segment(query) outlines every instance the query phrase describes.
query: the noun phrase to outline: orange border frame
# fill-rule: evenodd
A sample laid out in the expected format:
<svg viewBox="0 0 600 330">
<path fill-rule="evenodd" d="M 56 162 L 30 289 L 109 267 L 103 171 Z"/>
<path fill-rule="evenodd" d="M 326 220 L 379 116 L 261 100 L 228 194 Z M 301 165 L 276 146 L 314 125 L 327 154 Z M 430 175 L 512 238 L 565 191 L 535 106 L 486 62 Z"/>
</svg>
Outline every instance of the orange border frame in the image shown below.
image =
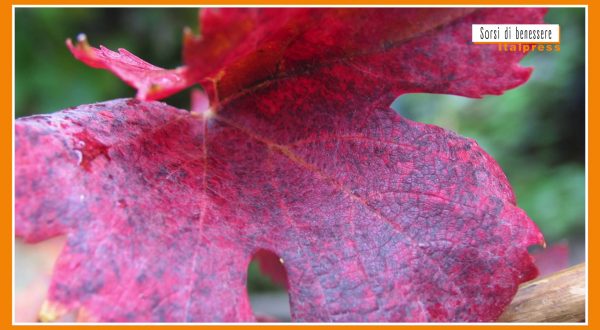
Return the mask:
<svg viewBox="0 0 600 330">
<path fill-rule="evenodd" d="M 163 0 L 126 0 L 121 2 L 116 0 L 101 1 L 87 0 L 14 0 L 1 5 L 0 23 L 2 27 L 1 43 L 10 46 L 8 51 L 3 51 L 0 55 L 2 62 L 2 87 L 0 91 L 5 106 L 0 117 L 0 151 L 2 155 L 0 182 L 0 208 L 2 216 L 1 228 L 5 238 L 0 244 L 0 256 L 5 266 L 0 273 L 1 285 L 4 296 L 1 300 L 1 315 L 0 324 L 2 328 L 7 327 L 33 328 L 39 326 L 12 326 L 12 270 L 11 265 L 13 253 L 12 246 L 12 180 L 13 174 L 12 161 L 12 116 L 12 74 L 12 5 L 198 5 L 256 5 L 260 4 L 279 5 L 405 5 L 521 5 L 588 5 L 588 95 L 598 95 L 597 79 L 598 65 L 590 60 L 592 54 L 597 54 L 599 26 L 600 22 L 595 20 L 597 15 L 591 1 L 575 0 L 498 0 L 494 1 L 460 0 L 454 2 L 450 0 L 432 0 L 422 3 L 406 0 L 380 0 L 370 1 L 348 0 L 303 0 L 295 2 L 288 0 L 273 0 L 268 2 L 263 0 L 211 0 L 205 1 L 179 0 L 169 3 Z M 598 101 L 588 97 L 588 156 L 588 177 L 588 238 L 591 242 L 593 224 L 591 220 L 597 212 L 591 206 L 600 204 L 600 197 L 594 193 L 596 189 L 594 183 L 600 183 L 600 179 L 591 170 L 598 167 L 598 157 L 593 151 L 599 140 L 600 130 L 589 129 L 600 126 L 598 115 L 589 110 L 596 107 Z M 588 241 L 588 298 L 598 291 L 598 283 L 589 280 L 597 271 L 592 261 L 598 250 Z M 275 329 L 293 327 L 309 327 L 313 329 L 321 329 L 327 327 L 296 324 L 290 325 L 257 325 Z M 379 325 L 353 326 L 332 324 L 331 326 L 350 328 L 367 328 L 374 329 L 382 326 L 397 328 L 405 326 L 400 325 Z M 589 320 L 589 315 L 594 315 L 595 304 L 588 300 L 588 328 L 595 324 L 595 319 Z M 193 325 L 205 328 L 238 328 L 246 325 L 208 325 Z M 116 325 L 111 327 L 127 329 L 142 329 L 149 326 L 133 325 Z M 546 329 L 566 326 L 512 326 L 500 326 L 500 327 L 520 328 L 531 327 Z M 87 325 L 75 325 L 71 326 L 51 326 L 55 329 L 74 327 L 80 328 Z M 426 324 L 418 327 L 422 329 L 435 329 L 436 325 Z M 499 326 L 490 324 L 472 326 L 478 328 Z M 167 325 L 167 327 L 189 327 L 189 325 Z"/>
</svg>

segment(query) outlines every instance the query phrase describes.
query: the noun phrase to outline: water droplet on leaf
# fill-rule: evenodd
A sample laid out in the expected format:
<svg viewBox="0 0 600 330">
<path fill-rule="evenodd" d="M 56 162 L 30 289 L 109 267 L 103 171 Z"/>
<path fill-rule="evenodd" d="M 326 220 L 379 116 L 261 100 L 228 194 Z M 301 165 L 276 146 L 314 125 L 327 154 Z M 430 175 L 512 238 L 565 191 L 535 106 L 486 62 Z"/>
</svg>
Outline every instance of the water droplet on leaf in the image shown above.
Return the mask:
<svg viewBox="0 0 600 330">
<path fill-rule="evenodd" d="M 97 157 L 103 155 L 107 160 L 111 160 L 108 154 L 108 147 L 90 135 L 87 131 L 83 131 L 73 135 L 77 140 L 74 144 L 78 159 L 78 165 L 85 169 L 87 171 L 91 171 L 91 164 Z"/>
</svg>

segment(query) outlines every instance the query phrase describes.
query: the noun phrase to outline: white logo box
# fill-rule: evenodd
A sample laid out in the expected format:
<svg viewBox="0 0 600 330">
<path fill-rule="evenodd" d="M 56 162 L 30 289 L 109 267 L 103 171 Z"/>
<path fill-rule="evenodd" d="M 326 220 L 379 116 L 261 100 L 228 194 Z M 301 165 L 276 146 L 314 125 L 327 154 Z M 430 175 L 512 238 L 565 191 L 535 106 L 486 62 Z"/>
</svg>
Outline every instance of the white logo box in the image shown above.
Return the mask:
<svg viewBox="0 0 600 330">
<path fill-rule="evenodd" d="M 560 43 L 560 28 L 558 24 L 472 24 L 472 43 L 527 43 L 531 44 L 548 43 Z"/>
</svg>

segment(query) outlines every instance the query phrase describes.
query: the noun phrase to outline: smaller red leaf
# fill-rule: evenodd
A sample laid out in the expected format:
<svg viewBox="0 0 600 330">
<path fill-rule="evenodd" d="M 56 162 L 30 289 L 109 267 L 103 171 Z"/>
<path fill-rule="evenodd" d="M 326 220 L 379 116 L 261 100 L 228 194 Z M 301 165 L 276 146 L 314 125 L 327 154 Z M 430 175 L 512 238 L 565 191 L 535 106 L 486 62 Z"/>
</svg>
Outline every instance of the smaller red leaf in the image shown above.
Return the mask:
<svg viewBox="0 0 600 330">
<path fill-rule="evenodd" d="M 539 271 L 540 276 L 548 275 L 559 271 L 568 267 L 569 265 L 569 246 L 567 242 L 561 242 L 542 249 L 538 249 L 532 253 L 536 265 Z"/>
<path fill-rule="evenodd" d="M 128 84 L 137 89 L 137 98 L 144 100 L 155 100 L 164 98 L 180 91 L 192 85 L 193 81 L 188 78 L 187 70 L 184 66 L 170 70 L 164 69 L 153 65 L 143 60 L 126 50 L 122 48 L 115 52 L 103 46 L 96 48 L 90 46 L 85 35 L 80 33 L 76 44 L 72 43 L 71 39 L 67 39 L 66 44 L 74 57 L 92 67 L 102 69 L 106 69 L 112 72 Z"/>
<path fill-rule="evenodd" d="M 286 271 L 283 265 L 284 260 L 273 253 L 267 250 L 259 250 L 255 255 L 256 260 L 258 261 L 259 267 L 262 273 L 268 276 L 273 282 L 282 286 L 289 289 L 288 279 Z"/>
<path fill-rule="evenodd" d="M 266 315 L 257 315 L 256 317 L 256 321 L 262 323 L 272 323 L 281 322 L 280 320 L 274 317 Z"/>
<path fill-rule="evenodd" d="M 210 106 L 208 97 L 205 92 L 204 92 L 199 89 L 193 89 L 191 93 L 191 110 L 190 110 L 192 114 L 203 115 L 207 114 L 210 110 Z"/>
</svg>

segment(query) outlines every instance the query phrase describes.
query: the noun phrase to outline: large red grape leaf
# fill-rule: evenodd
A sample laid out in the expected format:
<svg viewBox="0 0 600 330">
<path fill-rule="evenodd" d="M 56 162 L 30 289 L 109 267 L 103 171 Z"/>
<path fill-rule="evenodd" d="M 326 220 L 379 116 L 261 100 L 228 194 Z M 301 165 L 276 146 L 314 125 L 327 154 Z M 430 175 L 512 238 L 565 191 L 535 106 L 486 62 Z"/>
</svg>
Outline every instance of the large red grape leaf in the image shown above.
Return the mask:
<svg viewBox="0 0 600 330">
<path fill-rule="evenodd" d="M 493 47 L 467 45 L 471 22 L 541 21 L 541 11 L 525 9 L 481 10 L 408 39 L 350 57 L 334 57 L 316 66 L 299 59 L 285 75 L 258 82 L 246 81 L 241 89 L 204 84 L 213 100 L 213 111 L 188 113 L 162 104 L 123 100 L 85 106 L 48 116 L 36 116 L 16 121 L 16 233 L 31 242 L 66 233 L 69 241 L 56 266 L 45 315 L 48 319 L 69 309 L 80 308 L 84 319 L 107 321 L 231 321 L 254 320 L 245 289 L 246 269 L 255 251 L 268 250 L 281 257 L 287 272 L 293 320 L 301 321 L 487 321 L 496 319 L 513 297 L 518 284 L 537 275 L 526 247 L 544 242 L 541 233 L 516 204 L 511 189 L 499 166 L 472 141 L 434 126 L 415 123 L 395 114 L 388 106 L 398 93 L 422 91 L 477 96 L 487 93 L 500 93 L 525 81 L 530 71 L 516 66 L 521 55 L 497 52 Z M 242 81 L 233 74 L 223 86 L 233 86 Z"/>
<path fill-rule="evenodd" d="M 16 188 L 17 234 L 30 242 L 67 232 L 69 241 L 56 266 L 48 299 L 67 309 L 82 307 L 92 319 L 107 321 L 240 321 L 253 319 L 245 290 L 246 268 L 255 250 L 271 250 L 281 257 L 288 273 L 293 320 L 306 321 L 422 321 L 495 320 L 512 297 L 518 285 L 537 273 L 525 247 L 542 242 L 541 234 L 523 212 L 514 205 L 514 196 L 499 166 L 472 141 L 439 128 L 407 121 L 377 102 L 368 107 L 334 105 L 325 100 L 321 109 L 290 108 L 273 116 L 258 116 L 251 107 L 230 106 L 208 121 L 162 104 L 120 100 L 19 120 L 16 126 Z"/>
</svg>

